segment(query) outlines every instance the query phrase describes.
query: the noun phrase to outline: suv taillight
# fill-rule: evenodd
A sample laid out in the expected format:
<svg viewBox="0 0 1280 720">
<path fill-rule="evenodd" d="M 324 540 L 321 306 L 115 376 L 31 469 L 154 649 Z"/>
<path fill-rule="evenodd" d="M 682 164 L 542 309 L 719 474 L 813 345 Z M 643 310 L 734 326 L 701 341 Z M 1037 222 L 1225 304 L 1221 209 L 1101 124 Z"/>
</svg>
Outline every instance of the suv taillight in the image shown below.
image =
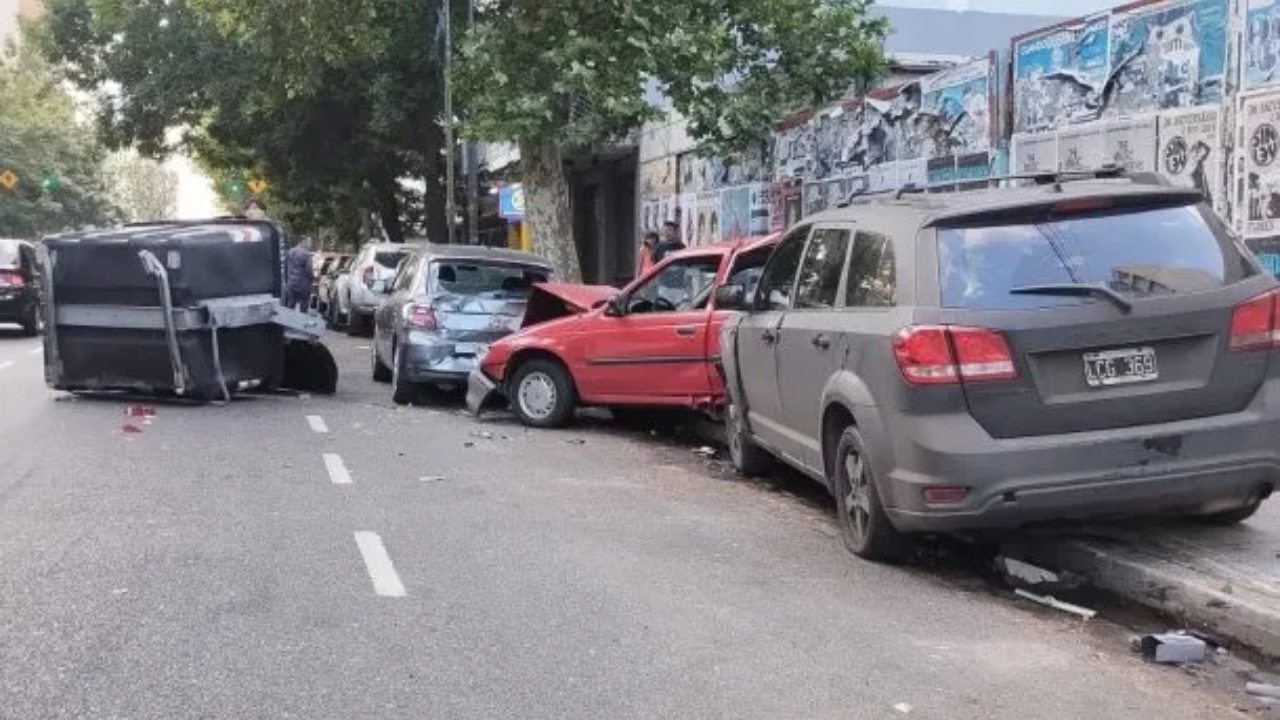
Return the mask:
<svg viewBox="0 0 1280 720">
<path fill-rule="evenodd" d="M 405 310 L 405 317 L 408 324 L 414 328 L 426 330 L 436 330 L 438 327 L 438 323 L 435 313 L 430 307 L 422 305 L 408 305 Z"/>
<path fill-rule="evenodd" d="M 956 326 L 912 326 L 900 330 L 893 340 L 893 351 L 903 377 L 911 385 L 936 385 L 1013 379 L 1017 377 L 1016 366 L 1004 336 L 998 332 L 986 329 Z"/>
<path fill-rule="evenodd" d="M 371 288 L 375 278 L 375 272 L 374 267 L 371 265 L 365 268 L 362 272 L 362 279 L 364 284 Z"/>
<path fill-rule="evenodd" d="M 0 286 L 5 286 L 9 287 L 20 288 L 25 286 L 25 281 L 22 275 L 18 272 L 6 271 L 0 271 Z"/>
<path fill-rule="evenodd" d="M 1240 351 L 1274 347 L 1280 343 L 1280 292 L 1272 291 L 1249 300 L 1236 306 L 1233 311 L 1231 320 L 1229 346 L 1232 351 Z"/>
</svg>

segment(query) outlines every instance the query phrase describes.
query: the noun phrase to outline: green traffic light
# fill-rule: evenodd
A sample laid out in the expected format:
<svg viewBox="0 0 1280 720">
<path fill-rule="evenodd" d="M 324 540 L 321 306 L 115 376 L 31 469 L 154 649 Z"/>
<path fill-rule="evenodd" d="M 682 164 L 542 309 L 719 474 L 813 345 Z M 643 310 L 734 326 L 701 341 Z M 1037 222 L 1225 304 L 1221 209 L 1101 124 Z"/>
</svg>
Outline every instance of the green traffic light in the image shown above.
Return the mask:
<svg viewBox="0 0 1280 720">
<path fill-rule="evenodd" d="M 60 187 L 60 182 L 56 176 L 52 175 L 45 175 L 41 181 L 41 187 L 44 191 L 49 192 L 56 190 Z"/>
<path fill-rule="evenodd" d="M 229 187 L 230 191 L 234 194 L 241 194 L 243 191 L 243 187 L 241 183 L 237 182 L 230 182 Z"/>
</svg>

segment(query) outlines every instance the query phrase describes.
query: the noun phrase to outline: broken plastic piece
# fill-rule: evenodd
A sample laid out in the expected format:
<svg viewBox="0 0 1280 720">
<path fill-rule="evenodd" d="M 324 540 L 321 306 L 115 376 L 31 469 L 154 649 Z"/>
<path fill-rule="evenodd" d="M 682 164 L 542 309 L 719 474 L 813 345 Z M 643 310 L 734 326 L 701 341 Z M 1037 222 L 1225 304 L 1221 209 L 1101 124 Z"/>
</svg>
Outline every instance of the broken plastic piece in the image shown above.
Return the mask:
<svg viewBox="0 0 1280 720">
<path fill-rule="evenodd" d="M 126 434 L 139 434 L 143 432 L 141 428 L 131 424 L 126 424 L 122 426 L 122 432 Z"/>
<path fill-rule="evenodd" d="M 1011 586 L 1032 588 L 1043 593 L 1060 592 L 1077 588 L 1083 585 L 1083 579 L 1071 573 L 1060 573 L 1048 570 L 1017 559 L 1001 556 L 995 560 L 996 568 Z"/>
<path fill-rule="evenodd" d="M 702 457 L 710 458 L 716 456 L 716 450 L 708 445 L 694 449 L 694 453 Z"/>
<path fill-rule="evenodd" d="M 1096 616 L 1096 611 L 1061 601 L 1053 597 L 1038 595 L 1019 588 L 1014 591 L 1017 595 L 1024 598 L 1055 609 L 1077 615 L 1083 619 L 1088 620 Z"/>
<path fill-rule="evenodd" d="M 1280 686 L 1264 683 L 1250 682 L 1246 684 L 1246 690 L 1249 694 L 1257 696 L 1275 699 L 1280 699 Z"/>
<path fill-rule="evenodd" d="M 138 405 L 130 405 L 125 408 L 125 415 L 130 417 L 141 418 L 151 418 L 155 416 L 156 412 L 154 407 L 143 405 Z"/>
<path fill-rule="evenodd" d="M 1140 648 L 1143 656 L 1158 663 L 1178 664 L 1203 662 L 1208 656 L 1208 645 L 1202 640 L 1187 634 L 1175 632 L 1171 633 L 1147 635 L 1140 639 Z"/>
</svg>

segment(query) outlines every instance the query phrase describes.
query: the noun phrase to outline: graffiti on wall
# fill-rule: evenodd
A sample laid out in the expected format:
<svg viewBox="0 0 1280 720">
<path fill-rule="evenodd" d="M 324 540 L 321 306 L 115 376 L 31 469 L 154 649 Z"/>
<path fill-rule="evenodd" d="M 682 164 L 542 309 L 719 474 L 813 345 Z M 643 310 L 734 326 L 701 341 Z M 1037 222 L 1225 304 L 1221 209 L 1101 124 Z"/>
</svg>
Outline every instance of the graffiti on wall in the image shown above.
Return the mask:
<svg viewBox="0 0 1280 720">
<path fill-rule="evenodd" d="M 663 222 L 676 219 L 678 210 L 676 160 L 670 156 L 641 164 L 639 170 L 640 198 L 640 228 L 642 232 L 657 231 Z"/>
</svg>

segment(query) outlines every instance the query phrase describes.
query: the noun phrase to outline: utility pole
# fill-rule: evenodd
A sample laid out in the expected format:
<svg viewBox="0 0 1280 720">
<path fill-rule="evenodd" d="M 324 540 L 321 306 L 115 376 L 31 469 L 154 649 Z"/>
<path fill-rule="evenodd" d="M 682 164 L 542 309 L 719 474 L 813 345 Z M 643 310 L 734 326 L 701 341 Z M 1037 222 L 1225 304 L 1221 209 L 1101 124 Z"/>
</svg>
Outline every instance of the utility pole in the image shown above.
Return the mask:
<svg viewBox="0 0 1280 720">
<path fill-rule="evenodd" d="M 479 242 L 479 185 L 478 181 L 479 163 L 478 145 L 472 141 L 466 141 L 465 162 L 467 202 L 467 242 L 474 244 Z M 467 26 L 468 32 L 474 28 L 475 20 L 475 0 L 467 0 Z"/>
<path fill-rule="evenodd" d="M 442 22 L 444 39 L 443 61 L 444 107 L 444 130 L 447 161 L 446 178 L 446 210 L 448 226 L 448 244 L 456 243 L 456 220 L 457 216 L 456 199 L 455 154 L 456 150 L 452 90 L 452 56 L 453 38 L 451 20 L 451 0 L 443 0 Z"/>
</svg>

